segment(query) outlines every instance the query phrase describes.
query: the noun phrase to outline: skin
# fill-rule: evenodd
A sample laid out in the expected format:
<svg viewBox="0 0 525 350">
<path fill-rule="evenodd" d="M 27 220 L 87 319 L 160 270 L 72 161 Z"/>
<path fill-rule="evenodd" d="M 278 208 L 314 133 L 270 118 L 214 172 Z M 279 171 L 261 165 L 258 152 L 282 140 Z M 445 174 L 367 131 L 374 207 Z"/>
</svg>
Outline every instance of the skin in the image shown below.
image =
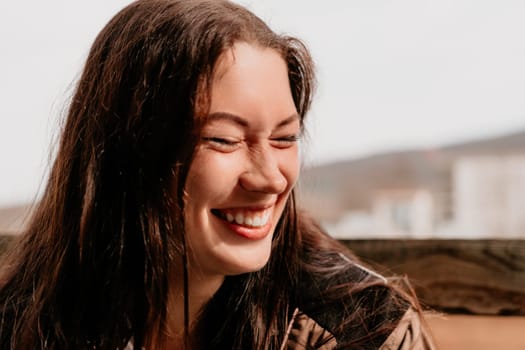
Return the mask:
<svg viewBox="0 0 525 350">
<path fill-rule="evenodd" d="M 186 201 L 185 217 L 186 235 L 189 253 L 189 296 L 190 320 L 194 319 L 199 310 L 216 292 L 227 275 L 235 275 L 259 270 L 266 264 L 270 256 L 273 233 L 299 174 L 299 152 L 297 139 L 301 131 L 300 120 L 291 94 L 286 63 L 277 51 L 241 42 L 236 44 L 222 55 L 216 65 L 211 90 L 211 104 L 191 166 L 185 187 Z M 174 288 L 171 294 L 171 305 L 176 310 L 183 310 L 183 292 Z M 184 320 L 181 312 L 176 312 L 170 321 L 172 329 L 183 329 Z M 255 223 L 228 222 L 228 216 L 238 217 L 240 215 L 254 219 Z M 181 271 L 176 271 L 176 279 L 181 282 Z"/>
</svg>

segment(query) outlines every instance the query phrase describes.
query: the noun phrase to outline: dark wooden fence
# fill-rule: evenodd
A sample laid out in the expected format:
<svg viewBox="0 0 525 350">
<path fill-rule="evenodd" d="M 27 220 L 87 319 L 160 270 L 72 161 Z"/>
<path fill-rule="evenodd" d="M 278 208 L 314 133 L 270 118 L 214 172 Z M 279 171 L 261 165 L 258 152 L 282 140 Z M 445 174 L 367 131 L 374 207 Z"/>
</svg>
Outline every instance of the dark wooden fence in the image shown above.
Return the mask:
<svg viewBox="0 0 525 350">
<path fill-rule="evenodd" d="M 359 257 L 386 275 L 392 274 L 407 275 L 423 302 L 434 308 L 452 313 L 464 313 L 498 315 L 525 315 L 525 240 L 399 240 L 347 240 L 343 242 Z"/>
</svg>

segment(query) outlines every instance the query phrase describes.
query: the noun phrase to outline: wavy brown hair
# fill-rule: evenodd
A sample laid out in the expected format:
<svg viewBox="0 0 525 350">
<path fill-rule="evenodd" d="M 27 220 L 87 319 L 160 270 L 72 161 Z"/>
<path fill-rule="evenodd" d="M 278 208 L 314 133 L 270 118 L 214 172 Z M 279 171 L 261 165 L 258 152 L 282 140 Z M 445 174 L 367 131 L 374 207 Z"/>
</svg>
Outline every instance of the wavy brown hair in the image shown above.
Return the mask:
<svg viewBox="0 0 525 350">
<path fill-rule="evenodd" d="M 183 190 L 198 134 L 198 111 L 205 110 L 214 66 L 219 56 L 239 41 L 274 49 L 281 54 L 287 64 L 292 95 L 300 117 L 304 118 L 311 101 L 314 80 L 312 63 L 307 50 L 299 40 L 275 34 L 257 17 L 242 7 L 223 0 L 138 0 L 120 11 L 102 30 L 94 42 L 69 107 L 58 150 L 46 188 L 27 229 L 13 250 L 4 258 L 0 279 L 0 349 L 122 349 L 131 339 L 138 350 L 143 346 L 161 348 L 167 311 L 168 272 L 174 256 L 185 253 L 183 211 Z M 262 288 L 267 276 L 286 261 L 297 261 L 295 228 L 294 201 L 291 196 L 275 233 L 272 260 L 263 271 L 240 277 L 235 290 L 241 295 L 248 290 L 258 296 L 245 301 L 239 298 L 237 307 L 249 321 L 240 324 L 238 331 L 248 332 L 237 348 L 272 348 L 276 341 L 272 335 L 286 323 L 287 294 L 271 288 Z M 272 284 L 291 285 L 296 274 L 292 267 L 287 274 L 273 276 Z M 148 344 L 148 339 L 156 339 L 159 344 Z"/>
<path fill-rule="evenodd" d="M 199 133 L 201 117 L 207 113 L 213 70 L 219 57 L 239 41 L 276 50 L 287 64 L 291 91 L 297 110 L 303 121 L 311 103 L 314 86 L 314 68 L 308 51 L 299 40 L 274 33 L 264 22 L 243 7 L 224 0 L 139 0 L 120 11 L 103 29 L 94 42 L 69 107 L 58 150 L 46 188 L 26 231 L 11 251 L 4 257 L 0 274 L 0 348 L 17 350 L 36 349 L 122 349 L 131 342 L 136 349 L 146 348 L 163 349 L 166 339 L 167 297 L 171 282 L 168 278 L 175 256 L 186 257 L 183 191 Z M 382 343 L 407 305 L 409 297 L 391 297 L 396 289 L 355 271 L 349 252 L 302 215 L 298 217 L 292 192 L 275 232 L 270 260 L 261 271 L 226 278 L 222 286 L 200 314 L 193 336 L 207 349 L 279 349 L 292 313 L 298 307 L 322 320 L 325 309 L 339 315 L 340 300 L 361 300 L 356 309 L 346 310 L 332 330 L 346 348 L 361 348 Z M 184 313 L 188 331 L 187 296 L 185 310 L 168 310 Z M 319 290 L 319 294 L 309 295 L 307 290 Z M 348 339 L 348 328 L 357 336 Z"/>
</svg>

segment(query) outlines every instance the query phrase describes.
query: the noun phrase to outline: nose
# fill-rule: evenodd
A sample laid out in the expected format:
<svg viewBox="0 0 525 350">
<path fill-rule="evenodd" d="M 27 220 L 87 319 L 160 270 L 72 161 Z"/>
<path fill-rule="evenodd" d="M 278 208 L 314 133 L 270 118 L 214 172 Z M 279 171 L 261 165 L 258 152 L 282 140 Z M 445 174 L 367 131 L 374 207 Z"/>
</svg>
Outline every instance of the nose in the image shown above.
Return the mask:
<svg viewBox="0 0 525 350">
<path fill-rule="evenodd" d="M 267 149 L 257 151 L 250 154 L 249 165 L 239 178 L 240 186 L 247 191 L 274 194 L 279 194 L 285 191 L 287 187 L 287 180 L 280 167 L 280 164 L 276 156 L 272 154 L 272 150 Z"/>
</svg>

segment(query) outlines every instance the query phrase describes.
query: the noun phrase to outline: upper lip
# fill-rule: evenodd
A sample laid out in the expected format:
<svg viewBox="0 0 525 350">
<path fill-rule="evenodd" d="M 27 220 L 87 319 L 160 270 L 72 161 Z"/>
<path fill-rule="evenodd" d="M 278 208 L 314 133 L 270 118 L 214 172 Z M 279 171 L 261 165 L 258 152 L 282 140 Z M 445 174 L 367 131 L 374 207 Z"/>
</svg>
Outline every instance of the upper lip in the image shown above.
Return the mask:
<svg viewBox="0 0 525 350">
<path fill-rule="evenodd" d="M 275 202 L 271 202 L 269 203 L 265 203 L 255 204 L 251 203 L 246 205 L 239 205 L 227 207 L 215 208 L 213 209 L 217 210 L 249 210 L 253 211 L 264 210 L 272 207 L 275 206 Z"/>
</svg>

